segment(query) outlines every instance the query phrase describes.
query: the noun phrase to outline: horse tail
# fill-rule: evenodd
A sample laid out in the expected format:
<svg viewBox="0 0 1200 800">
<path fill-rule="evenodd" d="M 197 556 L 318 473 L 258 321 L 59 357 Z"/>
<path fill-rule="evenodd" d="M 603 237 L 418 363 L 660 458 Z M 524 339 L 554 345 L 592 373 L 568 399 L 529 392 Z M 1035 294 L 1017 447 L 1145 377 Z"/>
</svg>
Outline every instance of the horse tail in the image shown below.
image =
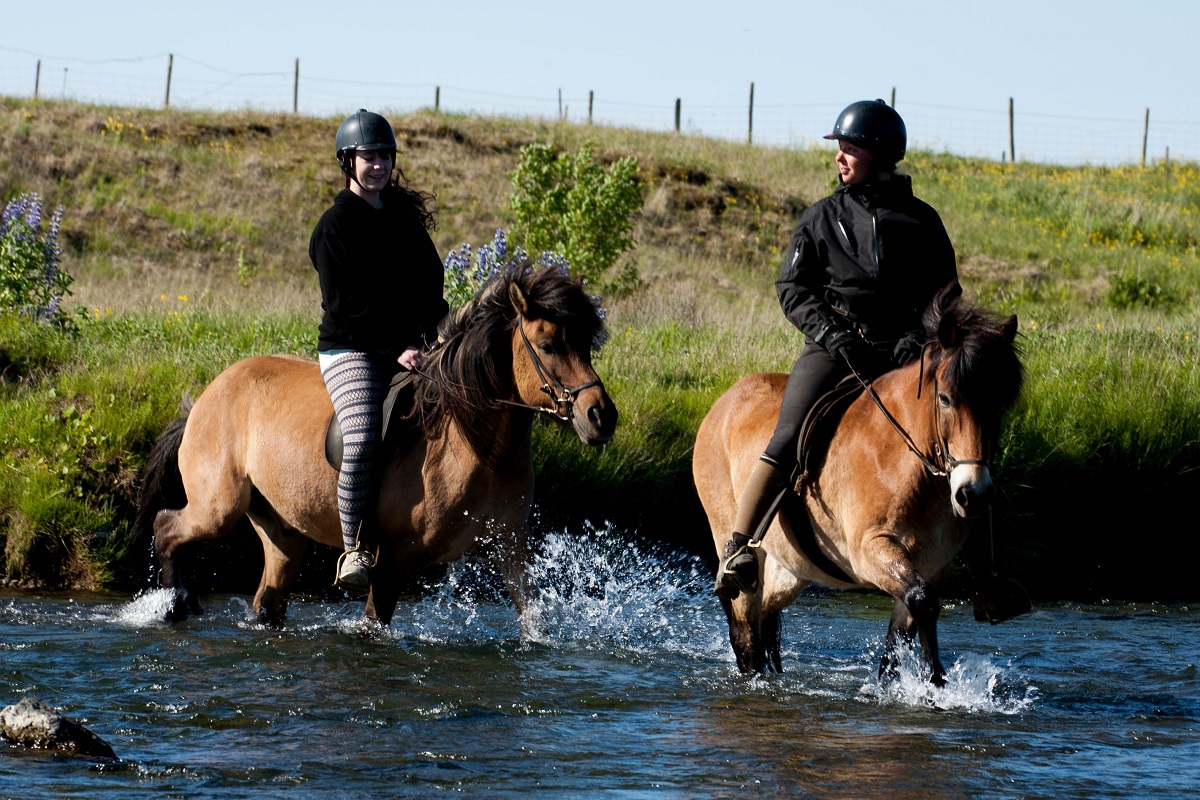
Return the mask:
<svg viewBox="0 0 1200 800">
<path fill-rule="evenodd" d="M 179 449 L 192 404 L 190 400 L 185 398 L 182 415 L 169 424 L 154 444 L 149 454 L 144 477 L 138 496 L 135 527 L 139 535 L 152 536 L 154 519 L 160 510 L 181 508 L 188 503 L 178 463 Z"/>
</svg>

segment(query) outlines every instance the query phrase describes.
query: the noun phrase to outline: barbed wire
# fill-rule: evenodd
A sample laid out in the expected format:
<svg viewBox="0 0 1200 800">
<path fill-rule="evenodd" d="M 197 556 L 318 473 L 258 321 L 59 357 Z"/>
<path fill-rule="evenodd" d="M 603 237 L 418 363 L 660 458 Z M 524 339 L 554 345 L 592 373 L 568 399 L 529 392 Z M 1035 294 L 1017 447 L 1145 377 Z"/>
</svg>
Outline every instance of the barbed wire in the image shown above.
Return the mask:
<svg viewBox="0 0 1200 800">
<path fill-rule="evenodd" d="M 169 84 L 170 106 L 219 111 L 251 107 L 267 111 L 296 111 L 315 116 L 336 116 L 358 107 L 372 107 L 394 114 L 435 107 L 444 112 L 589 122 L 652 131 L 674 131 L 677 101 L 680 132 L 738 141 L 750 139 L 750 103 L 693 102 L 670 95 L 661 104 L 561 90 L 552 95 L 501 92 L 449 84 L 410 83 L 311 76 L 296 70 L 242 72 L 221 68 L 181 54 L 166 53 L 92 60 L 42 54 L 0 45 L 0 94 L 17 97 L 39 96 L 100 104 L 155 108 L 163 105 Z M 1053 164 L 1123 165 L 1141 162 L 1144 136 L 1147 161 L 1200 159 L 1200 122 L 1161 120 L 1151 116 L 1147 127 L 1145 117 L 1072 116 L 1021 110 L 1018 102 L 1012 118 L 1014 144 L 1019 160 Z M 1009 109 L 969 107 L 904 99 L 898 106 L 910 131 L 910 148 L 997 160 L 1010 159 Z M 790 147 L 832 147 L 822 139 L 844 104 L 844 99 L 815 102 L 765 102 L 760 93 L 753 106 L 753 143 Z"/>
</svg>

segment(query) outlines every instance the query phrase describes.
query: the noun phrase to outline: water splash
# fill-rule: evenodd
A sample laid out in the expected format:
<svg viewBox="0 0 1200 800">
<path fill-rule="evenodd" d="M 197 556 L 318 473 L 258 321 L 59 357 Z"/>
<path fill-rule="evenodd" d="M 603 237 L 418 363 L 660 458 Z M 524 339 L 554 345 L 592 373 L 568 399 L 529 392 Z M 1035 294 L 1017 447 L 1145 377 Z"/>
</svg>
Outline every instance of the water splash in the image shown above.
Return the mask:
<svg viewBox="0 0 1200 800">
<path fill-rule="evenodd" d="M 174 589 L 161 588 L 141 591 L 128 603 L 114 607 L 111 614 L 112 621 L 125 627 L 140 628 L 166 625 L 166 618 L 174 599 Z"/>
<path fill-rule="evenodd" d="M 705 567 L 698 558 L 648 549 L 614 531 L 610 525 L 600 529 L 589 524 L 586 536 L 558 533 L 547 536 L 539 555 L 530 566 L 528 576 L 538 591 L 530 609 L 538 616 L 547 643 L 569 643 L 591 649 L 647 654 L 665 650 L 698 658 L 710 658 L 725 650 Z"/>
<path fill-rule="evenodd" d="M 1037 697 L 1037 688 L 1029 686 L 1024 687 L 1006 686 L 1002 680 L 1004 669 L 987 657 L 971 654 L 962 655 L 947 668 L 946 684 L 940 688 L 929 682 L 930 671 L 920 653 L 919 646 L 899 646 L 894 655 L 897 672 L 894 680 L 883 683 L 872 677 L 860 690 L 860 696 L 883 704 L 1008 715 L 1016 715 L 1031 709 Z"/>
</svg>

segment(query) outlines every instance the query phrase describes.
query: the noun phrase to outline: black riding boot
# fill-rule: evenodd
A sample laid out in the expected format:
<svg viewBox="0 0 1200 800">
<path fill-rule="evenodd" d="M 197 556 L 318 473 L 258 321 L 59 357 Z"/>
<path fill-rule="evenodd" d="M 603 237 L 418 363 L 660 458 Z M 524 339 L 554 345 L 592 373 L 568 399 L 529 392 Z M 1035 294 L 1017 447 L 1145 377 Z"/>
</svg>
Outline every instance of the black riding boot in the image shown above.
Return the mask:
<svg viewBox="0 0 1200 800">
<path fill-rule="evenodd" d="M 1016 580 L 999 575 L 994 561 L 992 534 L 991 509 L 974 522 L 961 551 L 961 555 L 973 582 L 972 598 L 975 621 L 997 624 L 1032 611 L 1032 602 L 1027 592 Z"/>
</svg>

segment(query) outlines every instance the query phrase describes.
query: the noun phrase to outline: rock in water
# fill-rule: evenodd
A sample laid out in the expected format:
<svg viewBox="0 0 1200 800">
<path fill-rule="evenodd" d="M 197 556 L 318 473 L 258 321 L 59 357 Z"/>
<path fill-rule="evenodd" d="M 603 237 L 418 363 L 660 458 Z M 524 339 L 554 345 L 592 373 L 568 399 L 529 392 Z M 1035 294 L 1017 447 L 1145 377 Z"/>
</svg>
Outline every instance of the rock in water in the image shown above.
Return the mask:
<svg viewBox="0 0 1200 800">
<path fill-rule="evenodd" d="M 66 718 L 39 700 L 32 698 L 25 698 L 17 703 L 0 710 L 0 735 L 17 744 L 30 748 L 53 750 L 67 755 L 93 757 L 117 760 L 112 748 L 100 738 L 80 725 Z"/>
</svg>

